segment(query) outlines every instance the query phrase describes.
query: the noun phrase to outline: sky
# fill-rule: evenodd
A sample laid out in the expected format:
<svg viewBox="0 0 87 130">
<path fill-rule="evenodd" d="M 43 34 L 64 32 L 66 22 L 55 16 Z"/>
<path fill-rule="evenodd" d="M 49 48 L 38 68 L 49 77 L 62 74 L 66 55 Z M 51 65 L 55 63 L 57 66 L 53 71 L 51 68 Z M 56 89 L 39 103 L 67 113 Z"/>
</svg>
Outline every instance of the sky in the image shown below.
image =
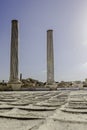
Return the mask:
<svg viewBox="0 0 87 130">
<path fill-rule="evenodd" d="M 54 56 L 54 63 L 55 81 L 65 81 L 84 80 L 87 76 L 87 0 L 0 0 L 0 80 L 9 80 L 10 72 L 10 54 L 11 32 L 11 20 L 16 19 L 18 20 L 19 24 L 19 74 L 22 73 L 23 78 L 31 78 L 29 77 L 42 81 L 46 81 L 47 77 L 46 47 L 47 47 L 47 30 L 52 28 L 53 32 L 53 36 Z"/>
</svg>

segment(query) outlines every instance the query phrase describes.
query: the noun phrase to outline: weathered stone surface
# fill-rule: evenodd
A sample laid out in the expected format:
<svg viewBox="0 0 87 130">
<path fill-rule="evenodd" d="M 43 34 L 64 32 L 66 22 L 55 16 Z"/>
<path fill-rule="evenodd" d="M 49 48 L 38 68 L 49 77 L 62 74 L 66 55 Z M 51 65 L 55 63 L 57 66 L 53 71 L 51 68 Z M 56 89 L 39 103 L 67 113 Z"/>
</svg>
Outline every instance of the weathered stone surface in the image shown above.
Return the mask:
<svg viewBox="0 0 87 130">
<path fill-rule="evenodd" d="M 44 87 L 44 83 L 37 80 L 30 78 L 26 78 L 28 79 L 23 79 L 21 80 L 22 84 L 22 87 L 27 87 L 25 88 L 30 87 L 36 88 L 39 87 Z"/>
<path fill-rule="evenodd" d="M 11 52 L 10 57 L 11 55 L 10 64 L 10 82 L 14 82 L 18 80 L 18 21 L 16 20 L 12 20 L 12 24 L 11 37 Z"/>
<path fill-rule="evenodd" d="M 10 78 L 8 84 L 8 86 L 11 86 L 13 90 L 17 90 L 20 89 L 21 85 L 21 83 L 18 78 L 18 21 L 16 20 L 12 20 L 12 24 L 11 37 L 11 44 L 10 59 Z"/>
<path fill-rule="evenodd" d="M 66 104 L 64 105 L 59 109 L 57 109 L 55 113 L 51 118 L 53 121 L 53 125 L 51 126 L 55 125 L 54 126 L 52 130 L 56 130 L 54 129 L 56 128 L 60 130 L 68 130 L 66 129 L 71 130 L 77 129 L 80 130 L 85 130 L 87 127 L 87 93 L 84 91 L 72 91 L 69 96 Z M 49 130 L 49 128 L 46 129 Z"/>
<path fill-rule="evenodd" d="M 72 87 L 72 82 L 66 82 L 62 81 L 58 83 L 57 87 L 64 87 L 64 88 L 68 87 Z"/>
<path fill-rule="evenodd" d="M 67 93 L 63 93 L 55 91 L 56 92 L 51 91 L 45 92 L 47 91 L 40 92 L 42 91 L 38 92 L 26 92 L 14 91 L 12 92 L 1 92 L 0 95 L 0 120 L 1 118 L 1 117 L 13 119 L 30 119 L 28 120 L 33 119 L 44 119 L 51 115 L 52 115 L 52 114 L 57 108 L 58 107 L 62 105 L 62 103 L 64 103 L 67 98 Z M 62 98 L 61 94 L 62 96 L 63 94 L 63 100 Z"/>
<path fill-rule="evenodd" d="M 73 112 L 80 113 L 78 112 L 83 113 L 85 113 L 83 112 L 87 113 L 86 108 L 87 110 L 87 93 L 86 92 L 81 90 L 82 91 L 72 92 L 70 94 L 66 105 L 64 106 L 63 111 Z"/>
<path fill-rule="evenodd" d="M 54 59 L 53 46 L 53 30 L 48 30 L 47 33 L 47 83 L 50 84 L 54 83 Z"/>
<path fill-rule="evenodd" d="M 26 91 L 21 92 L 19 91 L 4 92 L 0 92 L 0 130 L 4 130 L 11 129 L 11 124 L 13 130 L 30 130 L 28 129 L 35 130 L 76 130 L 74 129 L 82 130 L 86 130 L 87 126 L 87 95 L 86 91 L 82 90 L 72 91 L 63 90 L 65 91 L 30 91 L 32 92 Z M 5 121 L 6 125 L 4 125 L 3 121 Z M 34 124 L 35 120 L 38 123 Z M 16 122 L 17 120 L 18 124 Z M 28 124 L 27 122 L 28 120 Z"/>
</svg>

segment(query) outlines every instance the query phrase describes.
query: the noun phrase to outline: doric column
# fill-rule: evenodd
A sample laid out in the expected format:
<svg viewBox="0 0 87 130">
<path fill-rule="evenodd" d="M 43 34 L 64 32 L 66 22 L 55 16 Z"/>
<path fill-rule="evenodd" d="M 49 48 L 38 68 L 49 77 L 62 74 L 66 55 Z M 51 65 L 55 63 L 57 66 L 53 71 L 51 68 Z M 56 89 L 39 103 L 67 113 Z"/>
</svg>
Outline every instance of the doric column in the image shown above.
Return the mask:
<svg viewBox="0 0 87 130">
<path fill-rule="evenodd" d="M 54 58 L 53 45 L 53 30 L 48 30 L 47 33 L 47 83 L 50 84 L 54 83 Z"/>
</svg>

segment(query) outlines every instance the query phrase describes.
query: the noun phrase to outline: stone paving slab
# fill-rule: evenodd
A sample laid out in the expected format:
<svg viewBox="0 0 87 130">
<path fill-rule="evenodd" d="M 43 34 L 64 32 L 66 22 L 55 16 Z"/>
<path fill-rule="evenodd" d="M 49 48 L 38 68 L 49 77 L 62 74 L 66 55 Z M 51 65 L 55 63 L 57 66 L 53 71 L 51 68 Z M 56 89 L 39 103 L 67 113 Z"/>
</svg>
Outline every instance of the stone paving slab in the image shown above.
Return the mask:
<svg viewBox="0 0 87 130">
<path fill-rule="evenodd" d="M 0 92 L 0 130 L 31 130 L 39 128 L 40 125 L 44 124 L 44 123 L 48 118 L 54 114 L 57 109 L 59 109 L 62 104 L 65 104 L 68 97 L 69 92 L 55 91 L 34 91 L 28 91 L 24 92 L 15 91 L 11 92 Z M 3 121 L 7 122 L 5 124 L 7 126 L 4 126 L 4 123 Z"/>
<path fill-rule="evenodd" d="M 86 105 L 87 94 L 86 94 L 87 92 L 83 91 L 79 90 L 81 91 L 75 91 L 77 92 L 72 91 L 69 93 L 68 94 L 68 99 L 66 103 L 67 104 L 62 105 L 59 109 L 57 106 L 57 108 L 54 112 L 53 114 L 46 118 L 44 123 L 33 128 L 32 130 L 86 130 L 87 128 L 87 109 L 83 107 L 87 106 Z M 81 97 L 81 101 L 80 99 Z"/>
<path fill-rule="evenodd" d="M 44 119 L 45 117 L 45 115 L 40 113 L 38 114 L 39 113 L 30 112 L 23 110 L 19 110 L 21 109 L 13 108 L 15 109 L 10 110 L 6 112 L 6 111 L 0 113 L 0 117 L 10 118 L 17 119 L 25 119 L 23 120 L 30 119 Z"/>
<path fill-rule="evenodd" d="M 34 121 L 30 120 L 22 120 L 14 119 L 10 118 L 12 119 L 8 118 L 9 119 L 5 118 L 0 118 L 0 130 L 30 130 L 36 127 L 37 126 L 41 125 L 44 121 L 44 120 L 39 119 L 41 120 L 32 120 Z"/>
</svg>

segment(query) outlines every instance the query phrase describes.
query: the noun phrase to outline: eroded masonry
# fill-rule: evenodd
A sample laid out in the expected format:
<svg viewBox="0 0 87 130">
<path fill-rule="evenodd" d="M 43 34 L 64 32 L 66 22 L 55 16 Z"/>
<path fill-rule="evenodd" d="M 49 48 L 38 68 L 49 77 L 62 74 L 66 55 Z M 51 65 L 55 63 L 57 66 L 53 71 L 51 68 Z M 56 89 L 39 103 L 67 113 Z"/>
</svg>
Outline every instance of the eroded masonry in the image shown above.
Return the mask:
<svg viewBox="0 0 87 130">
<path fill-rule="evenodd" d="M 9 85 L 14 89 L 12 90 L 16 89 L 19 89 L 21 87 L 21 83 L 18 78 L 18 21 L 16 20 L 12 20 L 11 36 L 11 43 L 10 58 L 10 78 L 8 84 Z"/>
</svg>

